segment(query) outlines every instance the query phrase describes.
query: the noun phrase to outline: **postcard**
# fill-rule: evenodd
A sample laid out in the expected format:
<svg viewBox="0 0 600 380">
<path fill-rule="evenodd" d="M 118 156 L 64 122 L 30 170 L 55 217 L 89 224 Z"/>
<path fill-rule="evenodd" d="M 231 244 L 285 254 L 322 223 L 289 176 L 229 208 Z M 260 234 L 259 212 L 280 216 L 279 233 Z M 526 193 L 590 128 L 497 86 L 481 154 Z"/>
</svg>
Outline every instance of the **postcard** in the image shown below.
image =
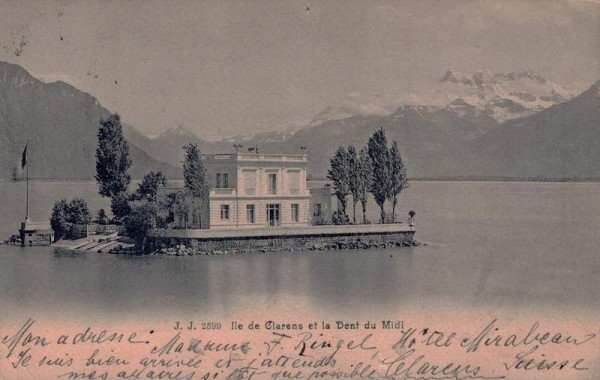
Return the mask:
<svg viewBox="0 0 600 380">
<path fill-rule="evenodd" d="M 600 379 L 600 232 L 600 4 L 596 1 L 415 1 L 161 1 L 15 1 L 0 2 L 0 378 L 54 380 L 162 379 L 174 380 L 349 379 L 405 380 L 530 379 Z"/>
</svg>

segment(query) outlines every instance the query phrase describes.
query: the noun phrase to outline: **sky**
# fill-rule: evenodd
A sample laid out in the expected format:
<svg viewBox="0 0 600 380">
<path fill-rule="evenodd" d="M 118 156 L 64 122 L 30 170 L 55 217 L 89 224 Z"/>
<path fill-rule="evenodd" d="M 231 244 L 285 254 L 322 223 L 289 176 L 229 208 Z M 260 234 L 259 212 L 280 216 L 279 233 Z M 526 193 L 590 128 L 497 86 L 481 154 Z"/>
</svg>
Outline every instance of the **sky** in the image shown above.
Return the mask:
<svg viewBox="0 0 600 380">
<path fill-rule="evenodd" d="M 327 107 L 351 107 L 362 113 L 382 113 L 433 87 L 449 68 L 469 74 L 479 69 L 501 72 L 533 70 L 568 88 L 581 91 L 600 79 L 600 2 L 535 0 L 519 1 L 420 1 L 310 1 L 260 0 L 184 1 L 121 0 L 71 1 L 0 0 L 0 60 L 22 65 L 34 76 L 47 82 L 62 80 L 98 98 L 101 104 L 120 115 L 125 122 L 152 136 L 180 125 L 205 138 L 301 127 Z"/>
</svg>

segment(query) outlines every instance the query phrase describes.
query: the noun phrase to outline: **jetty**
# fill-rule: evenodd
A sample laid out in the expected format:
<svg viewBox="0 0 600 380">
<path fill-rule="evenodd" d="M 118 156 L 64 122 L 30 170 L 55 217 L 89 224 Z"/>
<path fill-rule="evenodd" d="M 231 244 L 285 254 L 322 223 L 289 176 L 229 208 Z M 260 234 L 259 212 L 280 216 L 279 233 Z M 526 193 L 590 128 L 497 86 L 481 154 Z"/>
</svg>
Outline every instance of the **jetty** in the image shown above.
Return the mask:
<svg viewBox="0 0 600 380">
<path fill-rule="evenodd" d="M 81 253 L 89 252 L 102 253 L 110 253 L 114 254 L 123 253 L 132 253 L 134 249 L 134 245 L 130 239 L 119 235 L 115 232 L 110 234 L 104 234 L 92 235 L 83 238 L 72 240 L 60 240 L 52 245 L 57 252 L 67 251 Z"/>
</svg>

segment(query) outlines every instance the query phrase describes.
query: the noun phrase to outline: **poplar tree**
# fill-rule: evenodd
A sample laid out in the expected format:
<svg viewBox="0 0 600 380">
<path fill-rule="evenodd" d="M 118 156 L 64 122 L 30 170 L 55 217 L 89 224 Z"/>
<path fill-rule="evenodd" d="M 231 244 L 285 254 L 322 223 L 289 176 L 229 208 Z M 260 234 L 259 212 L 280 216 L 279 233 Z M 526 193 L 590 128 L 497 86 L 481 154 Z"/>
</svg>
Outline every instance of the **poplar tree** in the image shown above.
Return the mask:
<svg viewBox="0 0 600 380">
<path fill-rule="evenodd" d="M 359 168 L 359 161 L 358 154 L 354 146 L 350 145 L 347 149 L 347 154 L 349 175 L 348 176 L 349 190 L 352 196 L 353 216 L 353 223 L 356 224 L 356 206 L 359 200 L 359 185 L 360 179 L 357 172 Z"/>
<path fill-rule="evenodd" d="M 185 158 L 183 166 L 184 181 L 185 187 L 193 197 L 200 198 L 204 200 L 208 199 L 209 191 L 209 187 L 206 178 L 206 171 L 200 157 L 200 153 L 197 144 L 189 144 L 184 146 L 185 154 Z"/>
<path fill-rule="evenodd" d="M 390 167 L 390 180 L 387 198 L 392 202 L 392 222 L 395 222 L 395 211 L 398 201 L 398 197 L 401 192 L 408 187 L 408 184 L 406 168 L 403 164 L 397 142 L 394 140 L 389 151 Z"/>
<path fill-rule="evenodd" d="M 100 121 L 100 126 L 97 134 L 98 138 L 98 146 L 96 152 L 96 173 L 95 178 L 99 186 L 99 193 L 103 196 L 111 198 L 118 194 L 125 193 L 131 180 L 128 170 L 131 166 L 132 162 L 129 156 L 129 146 L 122 133 L 122 128 L 119 115 L 113 114 L 108 119 Z"/>
<path fill-rule="evenodd" d="M 356 170 L 352 171 L 357 180 L 356 185 L 356 192 L 358 200 L 361 202 L 363 219 L 363 224 L 367 223 L 366 213 L 368 197 L 372 179 L 372 167 L 370 158 L 368 154 L 368 148 L 366 146 L 360 150 L 358 157 Z"/>
<path fill-rule="evenodd" d="M 349 164 L 348 153 L 344 147 L 340 146 L 330 161 L 330 168 L 328 172 L 327 178 L 331 180 L 333 184 L 334 192 L 341 205 L 341 210 L 344 215 L 346 215 L 347 196 L 350 194 L 350 168 Z"/>
<path fill-rule="evenodd" d="M 110 205 L 113 218 L 112 222 L 119 224 L 123 222 L 124 218 L 131 212 L 131 207 L 130 203 L 131 197 L 127 192 L 122 192 L 112 196 Z"/>
<path fill-rule="evenodd" d="M 168 182 L 164 174 L 160 171 L 155 172 L 151 171 L 145 175 L 142 181 L 138 186 L 137 190 L 133 197 L 137 200 L 141 200 L 143 199 L 152 202 L 156 201 L 157 193 L 160 186 L 166 186 Z"/>
<path fill-rule="evenodd" d="M 385 211 L 384 206 L 386 198 L 389 193 L 390 173 L 390 155 L 387 146 L 387 138 L 382 127 L 369 138 L 368 145 L 368 154 L 371 160 L 372 172 L 372 178 L 371 185 L 369 190 L 380 208 L 380 219 L 381 223 L 385 223 Z"/>
</svg>

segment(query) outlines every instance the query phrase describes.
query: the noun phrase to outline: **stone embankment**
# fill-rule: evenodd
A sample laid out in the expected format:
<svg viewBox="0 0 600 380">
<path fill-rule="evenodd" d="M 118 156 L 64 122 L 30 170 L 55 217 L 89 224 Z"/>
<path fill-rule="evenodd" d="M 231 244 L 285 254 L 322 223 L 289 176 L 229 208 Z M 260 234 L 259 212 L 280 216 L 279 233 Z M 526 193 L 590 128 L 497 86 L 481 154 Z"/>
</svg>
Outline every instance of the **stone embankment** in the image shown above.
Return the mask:
<svg viewBox="0 0 600 380">
<path fill-rule="evenodd" d="M 345 249 L 379 249 L 397 247 L 407 247 L 419 245 L 414 239 L 414 229 L 405 224 L 367 225 L 331 226 L 285 228 L 268 228 L 237 230 L 154 230 L 146 240 L 145 249 L 146 253 L 186 256 L 195 255 L 254 253 L 308 251 L 319 251 Z"/>
<path fill-rule="evenodd" d="M 396 242 L 391 241 L 383 243 L 372 243 L 359 242 L 347 243 L 343 242 L 324 244 L 316 244 L 306 247 L 291 247 L 285 248 L 267 247 L 257 248 L 239 249 L 203 251 L 182 244 L 172 247 L 162 248 L 150 254 L 159 255 L 183 256 L 206 255 L 241 254 L 250 253 L 290 252 L 311 251 L 325 251 L 351 249 L 378 249 L 406 247 L 414 247 L 422 244 L 414 240 L 411 242 L 402 241 Z"/>
</svg>

